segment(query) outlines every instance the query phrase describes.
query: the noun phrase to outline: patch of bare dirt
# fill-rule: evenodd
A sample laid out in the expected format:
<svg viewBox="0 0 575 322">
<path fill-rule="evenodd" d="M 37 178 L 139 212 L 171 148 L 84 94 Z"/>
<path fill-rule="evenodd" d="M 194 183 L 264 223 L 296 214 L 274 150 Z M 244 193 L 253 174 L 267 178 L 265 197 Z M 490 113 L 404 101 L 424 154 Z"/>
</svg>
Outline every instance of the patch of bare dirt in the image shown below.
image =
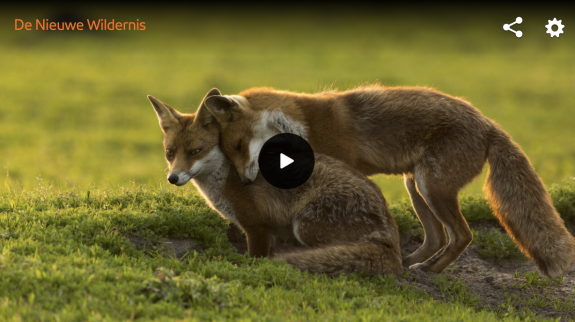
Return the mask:
<svg viewBox="0 0 575 322">
<path fill-rule="evenodd" d="M 477 246 L 472 245 L 466 249 L 462 255 L 441 274 L 426 273 L 419 270 L 406 271 L 407 276 L 399 283 L 413 285 L 437 299 L 450 300 L 450 296 L 446 292 L 442 293 L 437 281 L 438 277 L 447 276 L 448 279 L 458 279 L 466 285 L 470 293 L 480 297 L 480 304 L 491 309 L 506 312 L 511 310 L 520 311 L 527 308 L 541 317 L 554 318 L 562 317 L 562 321 L 575 318 L 575 266 L 565 275 L 560 283 L 548 279 L 539 274 L 540 278 L 535 278 L 537 269 L 534 263 L 529 260 L 498 260 L 486 258 L 480 258 Z M 402 251 L 405 256 L 416 250 L 421 244 L 417 237 L 402 236 Z M 469 224 L 472 229 L 480 230 L 484 227 L 502 229 L 495 223 L 483 222 L 476 224 Z"/>
</svg>

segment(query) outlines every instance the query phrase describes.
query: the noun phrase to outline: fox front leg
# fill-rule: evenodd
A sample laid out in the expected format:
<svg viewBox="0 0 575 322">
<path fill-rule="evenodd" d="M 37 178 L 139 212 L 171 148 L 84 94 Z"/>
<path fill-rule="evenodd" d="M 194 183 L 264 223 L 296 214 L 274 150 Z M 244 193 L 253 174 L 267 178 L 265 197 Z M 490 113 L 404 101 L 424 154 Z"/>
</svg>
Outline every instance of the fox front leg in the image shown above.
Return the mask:
<svg viewBox="0 0 575 322">
<path fill-rule="evenodd" d="M 243 227 L 246 235 L 248 247 L 248 252 L 251 257 L 267 257 L 269 253 L 271 243 L 270 242 L 270 237 L 269 229 L 264 226 L 253 226 L 251 227 Z"/>
</svg>

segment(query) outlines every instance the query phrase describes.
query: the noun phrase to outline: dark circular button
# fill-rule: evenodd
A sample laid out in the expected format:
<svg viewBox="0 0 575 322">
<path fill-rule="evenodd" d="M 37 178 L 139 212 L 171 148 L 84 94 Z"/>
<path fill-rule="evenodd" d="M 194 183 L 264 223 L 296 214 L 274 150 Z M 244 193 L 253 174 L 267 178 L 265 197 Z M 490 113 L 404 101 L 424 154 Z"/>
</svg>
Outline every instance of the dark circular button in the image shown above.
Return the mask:
<svg viewBox="0 0 575 322">
<path fill-rule="evenodd" d="M 278 188 L 285 189 L 290 189 L 298 187 L 307 181 L 313 172 L 315 159 L 312 148 L 307 141 L 298 135 L 286 133 L 276 135 L 268 140 L 263 146 L 260 152 L 258 160 L 261 173 L 267 182 Z"/>
</svg>

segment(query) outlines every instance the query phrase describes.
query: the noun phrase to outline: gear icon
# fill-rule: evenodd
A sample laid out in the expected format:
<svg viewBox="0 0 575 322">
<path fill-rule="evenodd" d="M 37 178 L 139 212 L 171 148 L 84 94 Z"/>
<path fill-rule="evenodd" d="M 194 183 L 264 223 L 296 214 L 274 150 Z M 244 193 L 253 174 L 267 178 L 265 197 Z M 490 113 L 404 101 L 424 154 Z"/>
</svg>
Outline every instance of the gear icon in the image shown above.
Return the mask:
<svg viewBox="0 0 575 322">
<path fill-rule="evenodd" d="M 552 20 L 548 20 L 549 23 L 545 26 L 547 29 L 547 34 L 550 34 L 551 37 L 559 37 L 563 32 L 564 25 L 562 25 L 562 20 L 558 20 L 555 18 Z M 555 31 L 553 30 L 553 26 L 557 26 L 557 30 Z"/>
</svg>

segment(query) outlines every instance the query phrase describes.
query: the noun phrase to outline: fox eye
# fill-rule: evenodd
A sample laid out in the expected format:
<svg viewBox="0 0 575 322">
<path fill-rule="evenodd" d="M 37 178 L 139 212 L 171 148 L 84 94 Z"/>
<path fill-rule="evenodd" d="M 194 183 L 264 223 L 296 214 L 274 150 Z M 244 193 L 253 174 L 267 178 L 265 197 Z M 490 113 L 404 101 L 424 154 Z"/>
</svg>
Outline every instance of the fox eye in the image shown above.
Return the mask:
<svg viewBox="0 0 575 322">
<path fill-rule="evenodd" d="M 173 157 L 174 155 L 174 151 L 170 149 L 166 149 L 166 155 L 169 157 Z"/>
<path fill-rule="evenodd" d="M 196 155 L 201 151 L 201 147 L 200 149 L 195 149 L 190 152 L 190 154 L 191 156 Z"/>
<path fill-rule="evenodd" d="M 238 142 L 237 147 L 237 149 L 240 153 L 241 151 L 241 138 Z"/>
</svg>

